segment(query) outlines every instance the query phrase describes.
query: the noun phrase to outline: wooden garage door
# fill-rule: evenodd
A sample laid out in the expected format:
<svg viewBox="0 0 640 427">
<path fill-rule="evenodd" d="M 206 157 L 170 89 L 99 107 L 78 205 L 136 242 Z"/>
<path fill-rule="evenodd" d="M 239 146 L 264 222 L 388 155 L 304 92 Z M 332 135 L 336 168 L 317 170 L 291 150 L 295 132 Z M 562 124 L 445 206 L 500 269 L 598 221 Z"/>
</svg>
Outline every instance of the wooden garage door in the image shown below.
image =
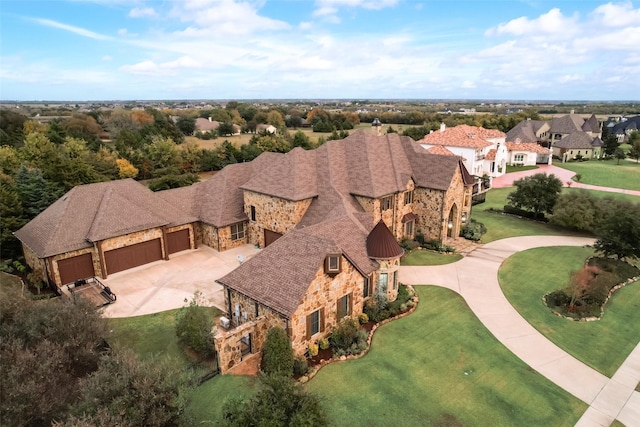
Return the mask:
<svg viewBox="0 0 640 427">
<path fill-rule="evenodd" d="M 264 232 L 265 243 L 265 247 L 269 246 L 270 244 L 274 242 L 281 237 L 282 237 L 282 234 L 269 230 L 265 229 Z"/>
<path fill-rule="evenodd" d="M 111 274 L 162 259 L 161 239 L 156 239 L 144 242 L 104 252 L 107 273 Z"/>
<path fill-rule="evenodd" d="M 57 262 L 62 285 L 72 283 L 77 280 L 95 276 L 91 253 L 85 254 L 57 261 Z"/>
<path fill-rule="evenodd" d="M 167 248 L 168 254 L 172 254 L 180 251 L 187 250 L 191 248 L 190 242 L 190 238 L 189 229 L 184 229 L 173 232 L 167 234 Z"/>
</svg>

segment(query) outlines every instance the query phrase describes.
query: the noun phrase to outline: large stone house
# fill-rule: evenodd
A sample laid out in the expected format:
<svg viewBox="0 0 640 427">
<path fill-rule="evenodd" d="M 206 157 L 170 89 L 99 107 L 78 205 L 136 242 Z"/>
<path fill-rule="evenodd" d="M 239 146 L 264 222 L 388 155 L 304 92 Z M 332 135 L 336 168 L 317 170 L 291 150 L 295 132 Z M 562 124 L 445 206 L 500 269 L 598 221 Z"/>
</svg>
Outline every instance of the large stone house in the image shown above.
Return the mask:
<svg viewBox="0 0 640 427">
<path fill-rule="evenodd" d="M 444 240 L 456 236 L 470 215 L 472 178 L 458 156 L 430 154 L 408 137 L 392 134 L 380 136 L 361 130 L 343 140 L 329 142 L 314 150 L 295 149 L 286 154 L 264 153 L 252 162 L 230 165 L 206 181 L 188 187 L 154 193 L 132 179 L 75 187 L 15 234 L 22 242 L 27 263 L 45 280 L 58 286 L 91 276 L 102 276 L 157 260 L 167 259 L 174 252 L 206 245 L 220 251 L 249 243 L 265 249 L 217 281 L 224 286 L 226 312 L 232 328 L 219 330 L 215 341 L 223 371 L 240 362 L 245 352 L 260 352 L 268 327 L 279 324 L 289 332 L 296 354 L 303 354 L 309 344 L 327 335 L 342 317 L 361 313 L 365 299 L 380 293 L 392 300 L 397 296 L 399 260 L 403 253 L 397 242 L 421 234 L 428 240 Z"/>
</svg>

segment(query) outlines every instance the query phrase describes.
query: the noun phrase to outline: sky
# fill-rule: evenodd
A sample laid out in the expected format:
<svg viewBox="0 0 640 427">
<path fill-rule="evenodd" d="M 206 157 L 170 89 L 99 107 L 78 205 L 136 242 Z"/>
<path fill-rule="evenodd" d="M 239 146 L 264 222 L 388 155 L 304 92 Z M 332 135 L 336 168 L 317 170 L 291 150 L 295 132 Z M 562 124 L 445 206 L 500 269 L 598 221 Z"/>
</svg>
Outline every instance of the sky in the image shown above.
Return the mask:
<svg viewBox="0 0 640 427">
<path fill-rule="evenodd" d="M 0 5 L 0 100 L 57 100 L 268 99 L 431 99 L 640 101 L 640 1 L 532 0 L 191 0 L 1 0 Z"/>
</svg>

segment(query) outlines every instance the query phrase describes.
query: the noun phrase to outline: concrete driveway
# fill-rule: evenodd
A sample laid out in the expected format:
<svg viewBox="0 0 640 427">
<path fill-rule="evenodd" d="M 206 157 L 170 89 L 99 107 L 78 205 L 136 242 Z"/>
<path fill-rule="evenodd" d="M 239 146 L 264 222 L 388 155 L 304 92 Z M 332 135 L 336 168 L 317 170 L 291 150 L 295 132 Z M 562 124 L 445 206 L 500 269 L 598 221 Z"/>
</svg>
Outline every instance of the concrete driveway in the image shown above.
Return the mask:
<svg viewBox="0 0 640 427">
<path fill-rule="evenodd" d="M 117 301 L 105 307 L 103 313 L 105 317 L 129 317 L 153 313 L 183 307 L 186 300 L 190 300 L 196 291 L 201 291 L 204 305 L 213 306 L 225 310 L 222 287 L 214 281 L 239 266 L 238 255 L 242 255 L 246 260 L 261 251 L 252 245 L 246 245 L 220 253 L 204 245 L 195 250 L 184 251 L 170 256 L 169 261 L 159 261 L 111 275 L 106 279 L 101 281 L 117 295 Z"/>
</svg>

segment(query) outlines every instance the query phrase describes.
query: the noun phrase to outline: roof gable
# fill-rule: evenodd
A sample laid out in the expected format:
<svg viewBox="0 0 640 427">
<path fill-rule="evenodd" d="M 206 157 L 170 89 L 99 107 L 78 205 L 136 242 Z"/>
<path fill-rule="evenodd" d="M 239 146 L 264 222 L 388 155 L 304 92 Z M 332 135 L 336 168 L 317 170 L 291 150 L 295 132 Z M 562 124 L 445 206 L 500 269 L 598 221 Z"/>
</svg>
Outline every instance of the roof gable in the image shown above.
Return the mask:
<svg viewBox="0 0 640 427">
<path fill-rule="evenodd" d="M 459 125 L 451 128 L 446 128 L 443 130 L 435 131 L 427 135 L 417 142 L 422 144 L 433 145 L 438 145 L 478 149 L 493 145 L 493 142 L 487 141 L 490 139 L 501 139 L 506 137 L 506 134 L 498 130 L 466 125 Z"/>
</svg>

